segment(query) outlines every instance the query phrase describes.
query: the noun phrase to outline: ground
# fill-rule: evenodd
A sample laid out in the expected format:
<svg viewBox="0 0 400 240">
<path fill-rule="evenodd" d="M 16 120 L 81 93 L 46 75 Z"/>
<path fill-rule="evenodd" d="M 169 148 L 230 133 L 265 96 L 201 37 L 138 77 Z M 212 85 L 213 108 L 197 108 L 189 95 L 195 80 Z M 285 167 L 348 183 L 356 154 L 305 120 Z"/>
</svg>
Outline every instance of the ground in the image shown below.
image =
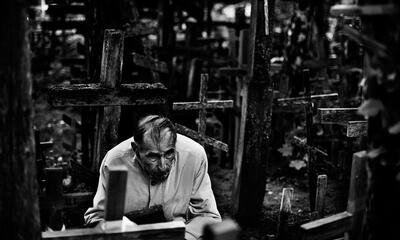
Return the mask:
<svg viewBox="0 0 400 240">
<path fill-rule="evenodd" d="M 267 179 L 266 188 L 262 213 L 262 217 L 256 226 L 243 228 L 241 239 L 262 240 L 275 239 L 276 234 L 277 222 L 283 187 L 292 187 L 294 190 L 294 198 L 292 202 L 292 213 L 289 219 L 289 227 L 291 239 L 295 239 L 297 233 L 300 225 L 311 220 L 311 214 L 309 208 L 309 199 L 307 183 L 307 175 L 302 173 L 287 174 L 287 171 L 292 171 L 292 169 L 287 169 Z M 223 218 L 232 217 L 231 208 L 231 195 L 234 175 L 232 169 L 213 168 L 211 165 L 210 172 L 214 192 L 220 212 Z M 346 206 L 347 193 L 346 181 L 333 178 L 328 178 L 328 189 L 326 194 L 325 211 L 325 216 L 344 211 Z"/>
</svg>

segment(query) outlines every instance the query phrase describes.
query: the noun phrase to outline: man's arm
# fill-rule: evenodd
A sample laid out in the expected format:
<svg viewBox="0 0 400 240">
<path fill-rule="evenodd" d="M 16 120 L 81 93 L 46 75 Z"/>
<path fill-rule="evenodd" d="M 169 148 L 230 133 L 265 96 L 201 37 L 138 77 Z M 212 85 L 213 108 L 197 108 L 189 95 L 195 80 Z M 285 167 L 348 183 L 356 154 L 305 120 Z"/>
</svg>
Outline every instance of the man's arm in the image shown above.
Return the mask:
<svg viewBox="0 0 400 240">
<path fill-rule="evenodd" d="M 196 175 L 187 214 L 188 222 L 187 222 L 185 238 L 188 239 L 198 239 L 202 234 L 204 226 L 211 223 L 220 222 L 221 218 L 217 208 L 215 198 L 211 187 L 211 183 L 210 178 L 208 174 L 208 163 L 206 154 L 203 148 L 203 151 L 200 157 L 201 159 L 201 163 Z"/>
<path fill-rule="evenodd" d="M 84 216 L 85 222 L 87 226 L 92 226 L 92 227 L 96 226 L 99 222 L 104 220 L 104 209 L 106 188 L 106 184 L 108 180 L 108 170 L 106 165 L 105 164 L 108 154 L 109 153 L 107 153 L 102 162 L 99 173 L 100 173 L 98 185 L 97 190 L 95 196 L 93 200 L 93 207 L 89 208 L 85 213 Z"/>
</svg>

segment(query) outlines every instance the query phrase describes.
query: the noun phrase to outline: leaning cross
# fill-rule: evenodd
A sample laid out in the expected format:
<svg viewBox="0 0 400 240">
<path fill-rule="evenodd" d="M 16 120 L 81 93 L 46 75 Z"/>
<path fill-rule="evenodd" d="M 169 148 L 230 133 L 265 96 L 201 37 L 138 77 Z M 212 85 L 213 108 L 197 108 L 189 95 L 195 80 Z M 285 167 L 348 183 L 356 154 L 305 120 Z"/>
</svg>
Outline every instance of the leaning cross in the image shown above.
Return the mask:
<svg viewBox="0 0 400 240">
<path fill-rule="evenodd" d="M 177 102 L 173 103 L 173 110 L 177 111 L 182 110 L 199 110 L 199 119 L 198 132 L 176 123 L 177 131 L 194 139 L 199 141 L 202 145 L 206 144 L 219 149 L 223 151 L 228 152 L 228 145 L 225 143 L 210 137 L 206 136 L 206 109 L 216 109 L 233 108 L 233 100 L 214 100 L 208 101 L 206 97 L 207 90 L 208 74 L 201 74 L 201 79 L 199 95 L 199 102 Z"/>
</svg>

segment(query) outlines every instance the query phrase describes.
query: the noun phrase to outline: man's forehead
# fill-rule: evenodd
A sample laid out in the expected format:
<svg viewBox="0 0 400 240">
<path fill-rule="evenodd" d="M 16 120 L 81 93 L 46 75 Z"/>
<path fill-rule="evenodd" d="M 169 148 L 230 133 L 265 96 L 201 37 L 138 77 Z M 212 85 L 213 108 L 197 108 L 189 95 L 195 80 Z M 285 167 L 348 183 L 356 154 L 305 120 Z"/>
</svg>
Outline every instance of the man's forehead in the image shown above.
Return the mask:
<svg viewBox="0 0 400 240">
<path fill-rule="evenodd" d="M 174 147 L 173 136 L 172 132 L 168 129 L 163 129 L 160 133 L 159 142 L 155 139 L 153 138 L 151 130 L 147 131 L 143 136 L 143 140 L 142 147 L 145 150 L 166 150 Z"/>
</svg>

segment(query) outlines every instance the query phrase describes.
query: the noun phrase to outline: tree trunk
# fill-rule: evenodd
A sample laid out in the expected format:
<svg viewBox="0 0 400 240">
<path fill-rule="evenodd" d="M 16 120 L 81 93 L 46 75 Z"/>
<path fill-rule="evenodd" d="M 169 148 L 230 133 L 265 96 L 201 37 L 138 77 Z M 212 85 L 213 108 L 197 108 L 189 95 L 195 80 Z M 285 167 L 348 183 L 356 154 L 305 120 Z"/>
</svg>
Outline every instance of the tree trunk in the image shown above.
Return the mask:
<svg viewBox="0 0 400 240">
<path fill-rule="evenodd" d="M 32 100 L 32 83 L 30 75 L 30 56 L 27 13 L 28 2 L 20 0 L 2 0 L 0 4 L 2 11 L 0 18 L 0 30 L 1 34 L 0 49 L 0 143 L 0 174 L 1 178 L 0 185 L 0 235 L 2 239 L 40 239 L 40 222 L 38 202 L 38 185 L 36 177 L 35 152 L 34 142 Z"/>
</svg>

